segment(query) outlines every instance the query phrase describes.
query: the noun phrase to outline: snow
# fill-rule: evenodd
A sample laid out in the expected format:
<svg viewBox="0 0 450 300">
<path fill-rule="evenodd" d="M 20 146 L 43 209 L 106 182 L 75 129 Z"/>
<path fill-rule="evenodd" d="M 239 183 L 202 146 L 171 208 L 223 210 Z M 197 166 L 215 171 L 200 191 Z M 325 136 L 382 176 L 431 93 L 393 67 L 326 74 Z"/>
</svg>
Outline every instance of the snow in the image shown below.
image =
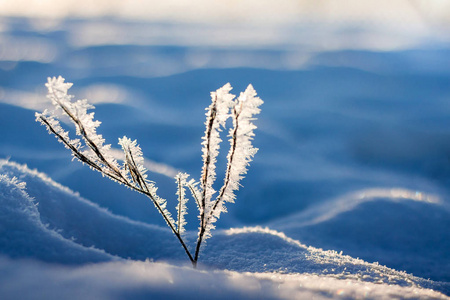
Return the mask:
<svg viewBox="0 0 450 300">
<path fill-rule="evenodd" d="M 298 297 L 341 298 L 375 297 L 380 298 L 399 297 L 414 299 L 421 297 L 433 299 L 447 299 L 439 290 L 448 292 L 449 285 L 420 278 L 376 264 L 372 264 L 337 253 L 306 246 L 280 232 L 260 227 L 248 227 L 219 231 L 213 236 L 202 254 L 202 263 L 198 271 L 186 264 L 183 250 L 173 239 L 169 230 L 116 216 L 81 197 L 42 174 L 12 162 L 1 160 L 0 164 L 2 192 L 0 198 L 3 214 L 0 225 L 8 230 L 2 235 L 0 267 L 2 271 L 0 292 L 3 299 L 13 299 L 19 296 L 23 299 L 56 299 L 63 294 L 74 300 L 83 297 L 95 299 L 123 299 L 127 297 L 148 297 L 155 296 L 193 298 L 208 294 L 215 299 L 224 299 L 231 296 L 248 298 L 269 299 Z M 44 200 L 36 205 L 33 196 Z M 168 262 L 151 262 L 146 257 Z M 25 187 L 19 180 L 26 180 L 29 187 Z"/>
<path fill-rule="evenodd" d="M 431 15 L 440 16 L 443 23 L 427 23 L 404 1 L 399 1 L 402 13 L 386 19 L 381 4 L 377 4 L 378 13 L 371 14 L 374 7 L 368 4 L 368 14 L 354 15 L 343 6 L 338 16 L 330 17 L 326 10 L 315 16 L 317 23 L 295 20 L 292 13 L 280 23 L 266 16 L 274 10 L 264 6 L 246 19 L 227 21 L 249 11 L 235 12 L 246 1 L 218 12 L 201 21 L 171 22 L 177 14 L 135 21 L 133 12 L 111 7 L 111 14 L 124 18 L 41 19 L 8 16 L 16 7 L 0 2 L 0 60 L 0 279 L 0 299 L 145 299 L 150 298 L 339 299 L 448 299 L 450 292 L 450 203 L 449 198 L 450 104 L 449 42 L 444 4 Z M 209 93 L 230 82 L 235 91 L 244 91 L 250 82 L 264 102 L 255 124 L 254 148 L 259 148 L 236 195 L 236 203 L 228 206 L 201 252 L 197 271 L 192 268 L 184 251 L 148 199 L 105 178 L 72 159 L 67 150 L 35 122 L 34 112 L 52 108 L 44 86 L 47 77 L 61 75 L 74 84 L 70 92 L 95 104 L 95 119 L 103 122 L 96 130 L 112 148 L 109 152 L 118 162 L 123 155 L 116 137 L 129 136 L 129 142 L 138 140 L 149 181 L 154 181 L 171 214 L 177 214 L 176 174 L 186 172 L 186 197 L 199 192 L 190 178 L 201 178 L 204 107 L 210 104 Z M 184 235 L 191 250 L 197 238 L 198 210 L 191 198 L 186 204 Z M 227 170 L 225 146 L 217 157 L 217 175 Z M 402 15 L 415 24 L 401 24 Z M 370 14 L 375 23 L 360 21 Z M 61 129 L 67 130 L 69 122 L 61 120 Z M 220 190 L 220 176 L 212 188 Z M 351 21 L 334 23 L 347 15 Z M 24 8 L 14 15 L 28 15 Z M 387 21 L 376 24 L 378 16 Z M 226 140 L 225 130 L 219 137 Z"/>
<path fill-rule="evenodd" d="M 76 263 L 97 262 L 111 260 L 113 257 L 100 250 L 84 247 L 70 240 L 64 238 L 54 230 L 50 229 L 47 225 L 42 223 L 39 217 L 39 213 L 37 209 L 37 205 L 31 197 L 25 192 L 23 184 L 18 182 L 17 178 L 6 175 L 2 175 L 0 178 L 1 191 L 0 198 L 2 206 L 2 229 L 1 242 L 2 254 L 15 258 L 39 257 L 42 261 L 64 262 L 78 264 Z"/>
<path fill-rule="evenodd" d="M 19 294 L 25 299 L 147 299 L 197 299 L 201 298 L 222 299 L 331 299 L 390 299 L 394 298 L 409 299 L 446 299 L 448 298 L 432 290 L 413 287 L 404 287 L 396 285 L 384 285 L 373 283 L 363 283 L 357 280 L 344 280 L 332 277 L 311 274 L 297 275 L 262 273 L 242 273 L 230 271 L 197 271 L 187 267 L 178 267 L 162 263 L 138 262 L 126 262 L 106 263 L 77 267 L 63 267 L 33 262 L 13 261 L 2 259 L 0 263 L 0 267 L 8 272 L 8 276 L 0 275 L 3 284 L 0 288 L 3 299 L 14 299 Z"/>
</svg>

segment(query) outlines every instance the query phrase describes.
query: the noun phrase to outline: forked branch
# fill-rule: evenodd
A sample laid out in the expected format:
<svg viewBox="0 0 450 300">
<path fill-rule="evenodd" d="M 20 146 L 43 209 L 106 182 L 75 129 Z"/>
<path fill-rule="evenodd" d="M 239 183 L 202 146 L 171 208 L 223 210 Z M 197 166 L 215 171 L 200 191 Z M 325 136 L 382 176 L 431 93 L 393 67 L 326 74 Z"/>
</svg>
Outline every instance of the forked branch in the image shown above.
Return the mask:
<svg viewBox="0 0 450 300">
<path fill-rule="evenodd" d="M 95 108 L 84 100 L 72 101 L 73 96 L 67 93 L 72 84 L 66 83 L 61 76 L 57 78 L 49 78 L 47 84 L 48 92 L 47 96 L 52 102 L 56 110 L 50 112 L 46 110 L 42 113 L 36 113 L 36 120 L 48 128 L 49 133 L 53 135 L 70 150 L 75 158 L 107 177 L 128 187 L 146 196 L 150 199 L 182 246 L 195 268 L 203 241 L 210 237 L 215 222 L 219 217 L 221 213 L 226 211 L 224 202 L 234 202 L 235 197 L 234 192 L 239 186 L 239 182 L 247 171 L 247 167 L 257 149 L 252 147 L 253 130 L 257 127 L 252 124 L 254 114 L 260 113 L 258 106 L 262 104 L 251 84 L 236 100 L 234 95 L 230 94 L 231 86 L 227 84 L 211 94 L 212 102 L 207 111 L 206 130 L 203 139 L 203 164 L 199 190 L 197 181 L 192 179 L 188 180 L 189 175 L 185 173 L 180 173 L 176 176 L 178 203 L 176 207 L 177 213 L 177 220 L 175 221 L 166 207 L 168 202 L 157 195 L 154 183 L 148 180 L 141 149 L 136 140 L 132 141 L 126 137 L 118 139 L 124 154 L 122 166 L 118 163 L 110 152 L 110 145 L 104 145 L 104 138 L 95 131 L 101 122 L 94 120 L 94 114 L 86 111 Z M 213 187 L 216 177 L 215 166 L 221 141 L 220 134 L 230 116 L 233 121 L 233 128 L 229 130 L 230 144 L 230 149 L 227 157 L 228 161 L 223 184 L 216 199 L 212 200 L 215 191 Z M 186 223 L 185 216 L 187 212 L 187 200 L 185 188 L 189 190 L 199 210 L 199 231 L 194 256 L 190 251 L 183 237 Z M 76 133 L 81 139 L 70 139 L 69 133 L 62 128 L 57 117 L 57 110 L 69 117 L 76 129 Z"/>
</svg>

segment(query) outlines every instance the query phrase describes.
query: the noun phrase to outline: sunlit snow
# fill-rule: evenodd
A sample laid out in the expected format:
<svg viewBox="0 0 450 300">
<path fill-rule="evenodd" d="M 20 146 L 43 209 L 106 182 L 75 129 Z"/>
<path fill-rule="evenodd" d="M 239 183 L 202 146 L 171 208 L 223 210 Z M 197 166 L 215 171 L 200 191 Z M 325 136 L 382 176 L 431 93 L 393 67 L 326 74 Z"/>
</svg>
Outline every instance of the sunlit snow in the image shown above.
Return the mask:
<svg viewBox="0 0 450 300">
<path fill-rule="evenodd" d="M 378 1 L 302 1 L 145 1 L 0 1 L 0 299 L 394 299 L 449 299 L 450 293 L 450 170 L 450 67 L 449 1 Z M 240 179 L 235 204 L 227 204 L 228 213 L 222 215 L 201 253 L 196 271 L 150 201 L 73 161 L 67 150 L 35 122 L 34 113 L 52 109 L 44 84 L 47 78 L 60 75 L 74 83 L 70 93 L 95 105 L 95 119 L 102 122 L 100 127 L 93 126 L 112 148 L 107 151 L 117 162 L 124 156 L 116 138 L 126 136 L 129 145 L 136 139 L 144 155 L 142 164 L 173 216 L 180 217 L 189 247 L 194 247 L 199 224 L 198 211 L 192 198 L 186 202 L 186 209 L 177 205 L 176 174 L 192 174 L 187 180 L 201 178 L 205 109 L 211 102 L 210 93 L 230 82 L 236 95 L 251 84 L 264 102 L 255 124 L 253 146 L 259 149 L 244 179 Z M 212 188 L 219 191 L 227 164 L 228 129 L 217 137 L 223 140 L 214 171 L 218 177 Z M 60 124 L 63 131 L 68 130 L 71 121 L 63 118 Z"/>
</svg>

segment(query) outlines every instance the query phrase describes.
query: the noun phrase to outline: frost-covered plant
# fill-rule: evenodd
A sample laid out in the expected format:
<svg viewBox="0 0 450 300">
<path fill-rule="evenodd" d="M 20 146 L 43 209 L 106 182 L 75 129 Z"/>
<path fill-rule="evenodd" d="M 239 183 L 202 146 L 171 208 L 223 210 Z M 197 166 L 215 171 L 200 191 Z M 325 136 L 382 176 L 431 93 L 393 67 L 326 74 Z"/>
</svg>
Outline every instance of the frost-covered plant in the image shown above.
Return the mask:
<svg viewBox="0 0 450 300">
<path fill-rule="evenodd" d="M 88 166 L 115 181 L 148 197 L 153 203 L 165 221 L 184 249 L 194 267 L 196 267 L 201 247 L 204 241 L 211 236 L 211 232 L 215 227 L 215 223 L 222 212 L 226 212 L 225 202 L 233 203 L 235 199 L 234 191 L 238 190 L 240 181 L 247 172 L 247 167 L 258 149 L 252 146 L 253 132 L 256 127 L 253 123 L 254 116 L 260 112 L 259 106 L 263 103 L 251 85 L 242 93 L 237 98 L 229 92 L 233 89 L 229 83 L 211 94 L 212 102 L 206 113 L 206 128 L 202 144 L 202 153 L 203 165 L 200 182 L 190 179 L 187 173 L 179 173 L 176 177 L 178 203 L 176 207 L 176 221 L 167 209 L 167 201 L 157 195 L 157 188 L 152 181 L 148 181 L 141 149 L 135 140 L 131 140 L 125 136 L 118 139 L 123 151 L 123 163 L 118 163 L 111 151 L 111 145 L 106 143 L 101 135 L 96 132 L 101 122 L 94 120 L 94 112 L 87 112 L 95 108 L 85 100 L 73 101 L 73 96 L 67 93 L 72 84 L 64 82 L 64 78 L 58 77 L 48 78 L 46 85 L 48 89 L 48 97 L 54 106 L 53 110 L 36 113 L 36 120 L 47 127 L 49 133 L 53 135 L 71 151 L 73 156 Z M 199 211 L 199 228 L 195 251 L 190 251 L 183 235 L 184 231 L 187 198 L 186 191 L 187 189 L 195 201 Z M 217 194 L 213 187 L 216 178 L 216 163 L 221 140 L 220 133 L 226 126 L 226 121 L 231 117 L 233 125 L 228 134 L 230 147 L 227 158 L 228 161 L 223 184 Z M 68 132 L 63 129 L 58 118 L 61 113 L 69 118 L 75 126 L 78 138 L 71 139 Z"/>
</svg>

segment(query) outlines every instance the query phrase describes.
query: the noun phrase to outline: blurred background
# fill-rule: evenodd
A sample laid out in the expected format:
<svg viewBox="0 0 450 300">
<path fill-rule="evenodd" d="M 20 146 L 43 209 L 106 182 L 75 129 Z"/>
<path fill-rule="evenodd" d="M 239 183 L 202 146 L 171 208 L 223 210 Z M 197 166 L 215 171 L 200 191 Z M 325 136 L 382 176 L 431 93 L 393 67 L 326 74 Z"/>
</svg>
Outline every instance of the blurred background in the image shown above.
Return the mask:
<svg viewBox="0 0 450 300">
<path fill-rule="evenodd" d="M 50 0 L 34 1 L 11 1 L 1 0 L 0 5 L 0 14 L 3 18 L 1 30 L 2 34 L 1 61 L 33 61 L 45 63 L 53 62 L 67 55 L 74 50 L 113 45 L 154 46 L 171 46 L 188 50 L 182 59 L 166 59 L 137 53 L 123 57 L 123 64 L 148 62 L 152 58 L 160 63 L 133 71 L 144 76 L 166 75 L 203 67 L 253 67 L 275 69 L 301 69 L 311 64 L 314 57 L 318 52 L 326 52 L 347 50 L 396 51 L 418 48 L 441 48 L 450 42 L 450 3 L 445 0 L 350 1 L 340 2 L 324 0 L 315 1 L 301 0 L 263 1 L 197 1 L 186 3 L 182 1 L 125 1 L 54 1 Z M 327 63 L 355 66 L 362 68 L 382 68 L 378 64 L 370 65 L 359 60 L 342 60 Z M 35 39 L 25 42 L 26 32 L 36 32 Z M 278 52 L 270 57 L 268 52 Z M 85 67 L 77 62 L 78 68 Z"/>
<path fill-rule="evenodd" d="M 69 153 L 34 120 L 34 112 L 48 107 L 44 85 L 47 77 L 60 75 L 75 84 L 71 92 L 78 98 L 87 98 L 96 105 L 96 118 L 103 122 L 99 132 L 116 148 L 117 138 L 126 135 L 139 141 L 162 196 L 173 200 L 175 188 L 171 175 L 178 170 L 186 171 L 196 178 L 200 177 L 204 108 L 210 104 L 209 93 L 230 82 L 236 95 L 251 82 L 265 103 L 257 122 L 255 145 L 260 148 L 238 195 L 237 205 L 228 205 L 229 212 L 216 224 L 220 227 L 251 225 L 267 225 L 280 230 L 308 245 L 334 250 L 438 280 L 450 280 L 450 232 L 449 188 L 450 178 L 450 0 L 345 1 L 316 0 L 240 1 L 201 0 L 197 1 L 123 1 L 115 0 L 17 1 L 0 0 L 0 157 L 27 164 L 117 214 L 148 223 L 164 225 L 154 208 L 141 197 L 111 182 L 78 163 L 72 162 Z M 197 228 L 196 213 L 191 213 L 190 229 Z M 224 169 L 226 148 L 225 144 L 218 168 Z"/>
</svg>

